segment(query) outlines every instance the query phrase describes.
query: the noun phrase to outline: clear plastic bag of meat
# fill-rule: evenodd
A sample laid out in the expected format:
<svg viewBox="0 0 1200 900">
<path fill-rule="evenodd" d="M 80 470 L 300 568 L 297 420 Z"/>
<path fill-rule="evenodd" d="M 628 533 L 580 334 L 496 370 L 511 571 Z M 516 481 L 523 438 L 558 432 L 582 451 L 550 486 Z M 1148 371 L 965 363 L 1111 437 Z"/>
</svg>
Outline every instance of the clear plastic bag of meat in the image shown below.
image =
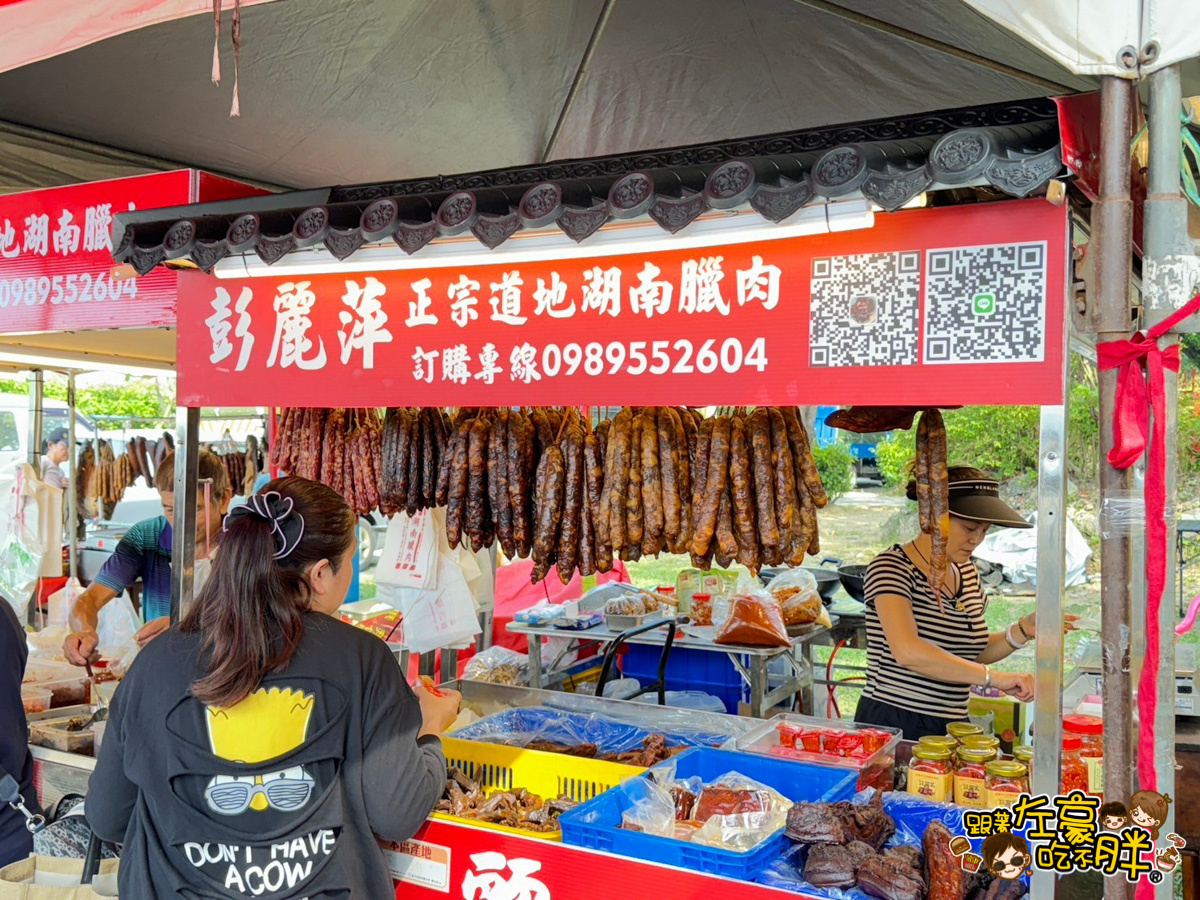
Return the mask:
<svg viewBox="0 0 1200 900">
<path fill-rule="evenodd" d="M 622 828 L 662 837 L 675 838 L 676 814 L 675 801 L 668 783 L 655 781 L 648 778 L 632 778 L 622 784 L 619 788 L 632 803 L 622 814 Z"/>
<path fill-rule="evenodd" d="M 767 586 L 766 591 L 780 604 L 785 625 L 789 626 L 809 624 L 816 621 L 823 607 L 813 574 L 800 566 L 782 572 L 773 578 Z"/>
<path fill-rule="evenodd" d="M 498 646 L 493 646 L 473 656 L 466 665 L 462 677 L 466 680 L 507 685 L 527 685 L 529 681 L 529 656 Z"/>
<path fill-rule="evenodd" d="M 705 785 L 697 798 L 693 813 L 694 820 L 702 824 L 693 837 L 694 842 L 737 852 L 749 851 L 785 826 L 787 813 L 793 804 L 773 789 L 737 772 L 730 772 Z"/>
<path fill-rule="evenodd" d="M 737 591 L 729 597 L 729 614 L 717 629 L 716 643 L 776 647 L 790 646 L 791 642 L 784 623 L 781 605 L 757 580 L 745 575 L 739 580 Z M 716 611 L 714 607 L 714 622 L 716 622 Z"/>
</svg>

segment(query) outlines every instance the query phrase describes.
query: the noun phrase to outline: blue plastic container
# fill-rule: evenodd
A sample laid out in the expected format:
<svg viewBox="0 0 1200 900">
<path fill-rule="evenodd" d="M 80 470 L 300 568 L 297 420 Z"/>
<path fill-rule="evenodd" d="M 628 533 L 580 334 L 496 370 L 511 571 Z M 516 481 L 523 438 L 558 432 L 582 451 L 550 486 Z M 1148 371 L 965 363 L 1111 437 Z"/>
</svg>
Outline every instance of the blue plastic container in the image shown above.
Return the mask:
<svg viewBox="0 0 1200 900">
<path fill-rule="evenodd" d="M 601 715 L 586 715 L 543 707 L 530 707 L 505 710 L 458 729 L 450 737 L 487 742 L 506 742 L 507 737 L 535 736 L 539 739 L 570 745 L 581 743 L 595 744 L 601 754 L 620 753 L 639 748 L 650 732 L 638 727 L 620 722 Z M 667 739 L 668 744 L 695 747 L 716 747 L 728 740 L 727 735 L 672 731 L 660 731 Z"/>
<path fill-rule="evenodd" d="M 666 689 L 675 691 L 690 690 L 708 693 L 721 699 L 728 714 L 738 714 L 738 704 L 745 697 L 744 683 L 736 668 L 725 654 L 684 648 L 673 648 L 668 660 Z M 627 677 L 637 678 L 644 686 L 657 680 L 661 647 L 648 645 L 629 644 L 621 662 L 622 673 Z"/>
<path fill-rule="evenodd" d="M 628 830 L 620 828 L 623 813 L 633 805 L 630 796 L 618 786 L 561 815 L 559 820 L 565 843 L 700 872 L 747 880 L 763 869 L 786 849 L 788 843 L 782 829 L 750 851 L 740 853 Z M 679 778 L 700 777 L 706 784 L 730 772 L 736 772 L 774 789 L 786 798 L 795 801 L 835 801 L 852 798 L 855 790 L 855 775 L 840 769 L 812 764 L 720 750 L 692 749 L 680 754 L 671 761 Z"/>
</svg>

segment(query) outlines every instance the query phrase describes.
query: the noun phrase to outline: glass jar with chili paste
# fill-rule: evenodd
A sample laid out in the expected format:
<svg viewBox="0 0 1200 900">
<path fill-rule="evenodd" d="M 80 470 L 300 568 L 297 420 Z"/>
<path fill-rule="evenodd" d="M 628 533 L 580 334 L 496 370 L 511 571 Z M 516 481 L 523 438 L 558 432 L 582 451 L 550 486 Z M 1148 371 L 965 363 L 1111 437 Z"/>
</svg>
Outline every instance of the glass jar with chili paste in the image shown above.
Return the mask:
<svg viewBox="0 0 1200 900">
<path fill-rule="evenodd" d="M 1088 789 L 1088 775 L 1087 766 L 1081 755 L 1082 740 L 1079 735 L 1067 733 L 1063 735 L 1060 783 L 1060 791 L 1064 796 L 1075 790 L 1086 793 Z"/>
<path fill-rule="evenodd" d="M 995 760 L 985 765 L 985 804 L 988 808 L 1013 807 L 1021 794 L 1029 792 L 1028 771 L 1026 766 L 1014 760 Z"/>
<path fill-rule="evenodd" d="M 1100 797 L 1103 797 L 1103 721 L 1100 717 L 1081 715 L 1067 715 L 1063 717 L 1064 734 L 1078 735 L 1081 740 L 1080 756 L 1083 760 L 1088 772 L 1088 780 L 1087 793 Z"/>
<path fill-rule="evenodd" d="M 689 615 L 692 623 L 698 626 L 712 626 L 712 595 L 708 593 L 694 593 L 691 598 Z"/>
<path fill-rule="evenodd" d="M 920 738 L 917 746 L 923 746 L 943 749 L 949 752 L 952 768 L 955 761 L 955 755 L 957 750 L 958 744 L 957 740 L 947 735 L 933 735 Z"/>
<path fill-rule="evenodd" d="M 1012 756 L 1014 760 L 1021 763 L 1026 766 L 1028 777 L 1032 780 L 1033 761 L 1034 753 L 1033 747 L 1028 745 L 1018 745 L 1013 748 Z"/>
<path fill-rule="evenodd" d="M 959 743 L 960 748 L 973 748 L 977 749 L 982 748 L 993 749 L 997 751 L 998 756 L 1000 752 L 1000 743 L 999 739 L 993 736 L 979 735 L 974 735 L 963 738 Z"/>
<path fill-rule="evenodd" d="M 946 802 L 951 799 L 953 788 L 953 768 L 951 751 L 945 748 L 918 743 L 913 749 L 907 775 L 907 790 L 910 794 L 938 802 Z"/>
<path fill-rule="evenodd" d="M 964 738 L 983 735 L 983 730 L 980 726 L 967 722 L 952 722 L 947 725 L 946 732 L 948 736 L 955 738 L 958 742 L 962 742 Z"/>
<path fill-rule="evenodd" d="M 986 764 L 997 759 L 998 751 L 990 747 L 959 746 L 958 761 L 954 779 L 954 800 L 958 805 L 981 808 L 985 806 L 986 798 Z"/>
</svg>

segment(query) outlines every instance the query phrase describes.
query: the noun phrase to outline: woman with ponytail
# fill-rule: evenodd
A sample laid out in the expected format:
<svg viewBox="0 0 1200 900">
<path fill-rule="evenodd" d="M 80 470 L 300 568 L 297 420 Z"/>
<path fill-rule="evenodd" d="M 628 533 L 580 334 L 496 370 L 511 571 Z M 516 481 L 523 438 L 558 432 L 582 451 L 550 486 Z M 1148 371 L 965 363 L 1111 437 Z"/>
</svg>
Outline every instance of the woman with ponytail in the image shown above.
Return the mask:
<svg viewBox="0 0 1200 900">
<path fill-rule="evenodd" d="M 274 481 L 227 516 L 211 575 L 180 625 L 144 648 L 113 699 L 105 740 L 89 789 L 87 817 L 98 836 L 124 844 L 118 887 L 123 897 L 363 898 L 392 896 L 392 880 L 375 836 L 392 841 L 411 838 L 445 788 L 446 766 L 438 736 L 457 716 L 459 695 L 410 689 L 386 646 L 375 637 L 333 618 L 348 592 L 356 518 L 335 491 L 314 482 L 288 476 Z"/>
</svg>

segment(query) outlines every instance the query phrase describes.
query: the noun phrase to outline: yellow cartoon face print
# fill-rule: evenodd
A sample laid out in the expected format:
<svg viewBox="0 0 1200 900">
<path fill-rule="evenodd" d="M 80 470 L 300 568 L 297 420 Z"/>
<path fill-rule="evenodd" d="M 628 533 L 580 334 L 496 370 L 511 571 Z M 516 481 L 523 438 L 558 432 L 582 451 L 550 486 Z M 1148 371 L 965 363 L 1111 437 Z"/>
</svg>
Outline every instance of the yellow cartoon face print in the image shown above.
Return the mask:
<svg viewBox="0 0 1200 900">
<path fill-rule="evenodd" d="M 207 707 L 205 716 L 212 753 L 222 759 L 243 764 L 254 764 L 277 758 L 302 746 L 307 738 L 314 705 L 314 696 L 290 689 L 260 688 L 236 705 L 228 708 Z M 268 809 L 289 812 L 303 808 L 312 796 L 315 781 L 301 765 L 253 776 L 218 775 L 211 779 L 205 791 L 206 802 L 213 812 L 228 816 L 240 815 L 248 811 L 262 812 Z"/>
</svg>

